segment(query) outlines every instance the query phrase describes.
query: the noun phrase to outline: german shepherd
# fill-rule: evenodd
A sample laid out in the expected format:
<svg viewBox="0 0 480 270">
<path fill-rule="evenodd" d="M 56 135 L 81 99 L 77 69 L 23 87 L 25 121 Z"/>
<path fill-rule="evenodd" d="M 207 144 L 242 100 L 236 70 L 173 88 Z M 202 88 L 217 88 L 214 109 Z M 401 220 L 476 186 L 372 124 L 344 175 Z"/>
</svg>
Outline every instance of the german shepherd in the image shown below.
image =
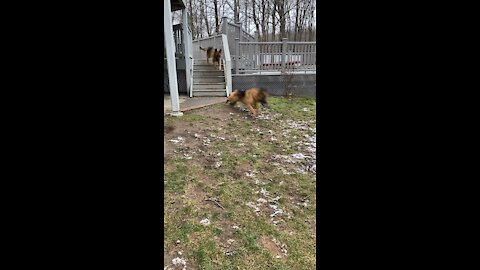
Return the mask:
<svg viewBox="0 0 480 270">
<path fill-rule="evenodd" d="M 266 99 L 268 96 L 267 90 L 263 88 L 258 88 L 254 87 L 245 91 L 238 90 L 234 90 L 231 94 L 227 99 L 226 103 L 230 103 L 231 106 L 235 105 L 239 101 L 245 105 L 255 118 L 258 114 L 258 108 L 259 110 L 258 103 L 260 102 L 264 108 L 268 105 Z"/>
<path fill-rule="evenodd" d="M 214 49 L 213 47 L 203 48 L 200 45 L 200 49 L 204 51 L 206 51 L 207 59 L 207 63 L 209 63 L 209 59 L 211 58 L 213 64 L 216 69 L 220 70 L 220 59 L 222 51 L 222 49 L 217 50 L 216 48 Z"/>
<path fill-rule="evenodd" d="M 222 49 L 217 50 L 215 49 L 213 56 L 213 63 L 215 67 L 215 64 L 218 70 L 222 69 L 220 67 L 220 60 L 222 52 Z"/>
</svg>

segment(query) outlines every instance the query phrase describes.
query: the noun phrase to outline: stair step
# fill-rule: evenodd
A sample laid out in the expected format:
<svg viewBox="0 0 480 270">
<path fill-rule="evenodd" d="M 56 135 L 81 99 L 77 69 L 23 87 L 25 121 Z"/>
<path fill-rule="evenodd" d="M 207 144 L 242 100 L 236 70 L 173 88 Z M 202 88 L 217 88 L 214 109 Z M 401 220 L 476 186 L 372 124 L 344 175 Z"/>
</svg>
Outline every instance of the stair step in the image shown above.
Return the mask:
<svg viewBox="0 0 480 270">
<path fill-rule="evenodd" d="M 222 73 L 223 75 L 224 71 L 223 70 L 211 69 L 193 69 L 195 73 L 196 72 L 215 72 Z"/>
<path fill-rule="evenodd" d="M 195 66 L 193 70 L 196 71 L 210 71 L 210 72 L 214 71 L 218 71 L 223 72 L 223 70 L 219 70 L 213 67 L 210 68 L 206 67 L 197 67 Z"/>
<path fill-rule="evenodd" d="M 207 84 L 195 84 L 194 82 L 193 87 L 194 91 L 202 89 L 225 89 L 225 83 L 215 84 L 205 83 Z"/>
<path fill-rule="evenodd" d="M 210 61 L 207 63 L 207 60 L 201 59 L 202 60 L 196 59 L 194 60 L 194 64 L 199 64 L 201 65 L 206 64 L 212 64 L 212 60 L 208 60 Z"/>
<path fill-rule="evenodd" d="M 214 65 L 212 63 L 206 64 L 207 63 L 203 64 L 200 64 L 194 63 L 194 67 L 212 67 L 213 69 Z"/>
<path fill-rule="evenodd" d="M 195 92 L 194 90 L 193 94 L 194 98 L 196 96 L 211 96 L 222 97 L 226 97 L 226 93 L 225 90 L 223 91 L 199 91 Z"/>
<path fill-rule="evenodd" d="M 195 89 L 194 87 L 194 93 L 197 92 L 226 92 L 226 89 L 225 88 L 221 89 L 223 88 L 213 89 L 209 88 L 203 89 Z"/>
<path fill-rule="evenodd" d="M 195 78 L 195 76 L 197 77 L 201 76 L 202 77 L 207 77 L 205 76 L 212 77 L 224 77 L 224 73 L 222 72 L 202 72 L 194 71 L 193 74 Z"/>
<path fill-rule="evenodd" d="M 204 78 L 200 77 L 201 78 L 195 78 L 195 76 L 193 82 L 194 84 L 203 83 L 225 83 L 225 78 L 223 77 L 208 77 Z"/>
</svg>

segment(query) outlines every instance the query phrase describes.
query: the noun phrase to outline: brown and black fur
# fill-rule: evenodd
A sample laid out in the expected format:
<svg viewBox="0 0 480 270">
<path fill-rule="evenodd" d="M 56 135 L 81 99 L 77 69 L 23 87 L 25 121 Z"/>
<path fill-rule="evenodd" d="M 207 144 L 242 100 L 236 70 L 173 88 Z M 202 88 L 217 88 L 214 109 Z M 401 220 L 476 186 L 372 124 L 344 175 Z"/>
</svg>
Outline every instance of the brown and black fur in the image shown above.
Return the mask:
<svg viewBox="0 0 480 270">
<path fill-rule="evenodd" d="M 216 48 L 214 49 L 213 47 L 203 48 L 200 45 L 200 49 L 204 51 L 206 51 L 207 61 L 207 63 L 209 63 L 209 59 L 212 59 L 212 63 L 214 64 L 215 68 L 220 69 L 220 61 L 222 50 L 222 49 L 217 50 Z"/>
<path fill-rule="evenodd" d="M 212 58 L 214 66 L 219 70 L 220 70 L 220 61 L 222 50 L 222 49 L 217 50 L 216 48 L 213 54 L 213 57 Z"/>
<path fill-rule="evenodd" d="M 254 87 L 245 91 L 238 90 L 234 90 L 231 95 L 227 99 L 227 103 L 233 106 L 239 101 L 243 103 L 252 114 L 255 118 L 258 114 L 258 103 L 261 103 L 264 108 L 267 104 L 266 98 L 269 96 L 265 88 L 258 88 Z"/>
<path fill-rule="evenodd" d="M 208 63 L 210 58 L 213 58 L 214 50 L 214 48 L 213 47 L 203 48 L 200 46 L 200 49 L 206 52 L 207 59 L 207 63 Z M 215 50 L 216 52 L 216 49 Z"/>
</svg>

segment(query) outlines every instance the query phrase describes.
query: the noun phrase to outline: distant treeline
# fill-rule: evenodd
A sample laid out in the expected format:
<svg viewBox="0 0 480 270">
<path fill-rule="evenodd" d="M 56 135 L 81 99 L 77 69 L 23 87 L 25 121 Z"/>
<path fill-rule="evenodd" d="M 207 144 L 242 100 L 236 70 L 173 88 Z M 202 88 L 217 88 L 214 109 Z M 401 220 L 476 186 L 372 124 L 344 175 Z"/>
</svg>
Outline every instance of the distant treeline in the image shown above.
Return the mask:
<svg viewBox="0 0 480 270">
<path fill-rule="evenodd" d="M 204 38 L 221 33 L 222 18 L 226 16 L 229 22 L 233 23 L 240 24 L 245 31 L 257 37 L 259 41 L 279 41 L 284 37 L 292 41 L 316 41 L 316 0 L 192 0 L 184 0 L 188 14 L 189 26 L 192 32 L 192 39 Z M 177 12 L 174 16 L 174 22 L 179 23 L 182 14 Z"/>
</svg>

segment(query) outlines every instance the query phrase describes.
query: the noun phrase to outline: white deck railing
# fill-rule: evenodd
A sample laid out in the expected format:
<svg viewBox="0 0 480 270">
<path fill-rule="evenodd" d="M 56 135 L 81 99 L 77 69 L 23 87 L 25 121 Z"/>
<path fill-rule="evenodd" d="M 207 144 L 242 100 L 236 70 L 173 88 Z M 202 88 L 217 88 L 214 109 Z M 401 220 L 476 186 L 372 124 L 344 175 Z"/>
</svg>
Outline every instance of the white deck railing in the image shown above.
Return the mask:
<svg viewBox="0 0 480 270">
<path fill-rule="evenodd" d="M 256 73 L 264 71 L 316 71 L 316 42 L 290 42 L 285 39 L 281 42 L 238 42 L 237 48 L 239 56 L 235 68 L 237 74 L 241 74 Z"/>
</svg>

